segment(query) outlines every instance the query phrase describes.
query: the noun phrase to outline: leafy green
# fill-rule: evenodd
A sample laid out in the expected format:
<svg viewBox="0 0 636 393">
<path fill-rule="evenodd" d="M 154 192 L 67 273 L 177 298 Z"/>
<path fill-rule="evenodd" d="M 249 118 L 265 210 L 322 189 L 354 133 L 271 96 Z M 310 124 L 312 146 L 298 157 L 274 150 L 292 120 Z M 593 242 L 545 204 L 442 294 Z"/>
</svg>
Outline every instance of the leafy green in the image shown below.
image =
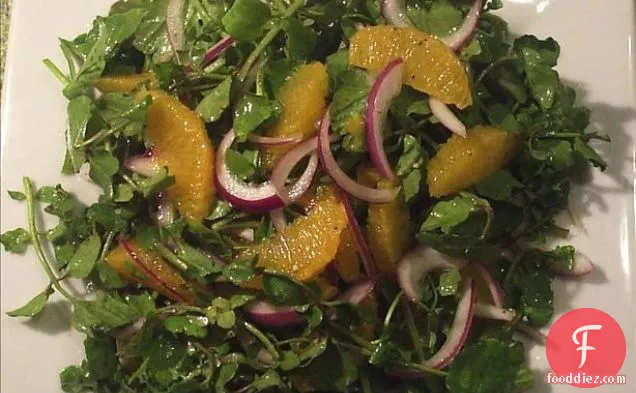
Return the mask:
<svg viewBox="0 0 636 393">
<path fill-rule="evenodd" d="M 472 213 L 479 211 L 487 211 L 491 210 L 489 202 L 470 193 L 461 193 L 460 195 L 448 201 L 443 201 L 436 204 L 426 220 L 422 225 L 420 230 L 429 232 L 439 228 L 445 234 L 451 233 L 454 227 L 466 221 Z"/>
<path fill-rule="evenodd" d="M 251 41 L 256 39 L 262 34 L 265 23 L 271 15 L 270 9 L 263 3 L 257 0 L 236 0 L 222 19 L 222 23 L 225 30 L 229 35 L 240 41 Z"/>
<path fill-rule="evenodd" d="M 10 191 L 9 189 L 8 194 L 13 200 L 19 201 L 23 201 L 26 200 L 26 197 L 24 193 L 17 191 Z"/>
<path fill-rule="evenodd" d="M 68 263 L 68 267 L 70 275 L 75 278 L 86 278 L 92 271 L 94 267 L 101 250 L 101 242 L 100 238 L 97 234 L 93 234 L 88 239 L 81 243 Z"/>
<path fill-rule="evenodd" d="M 7 315 L 13 317 L 33 317 L 41 313 L 47 303 L 50 296 L 54 291 L 49 284 L 46 289 L 37 295 L 32 299 L 28 303 L 21 307 L 12 311 L 7 312 Z"/>
<path fill-rule="evenodd" d="M 450 269 L 443 272 L 440 276 L 439 282 L 438 289 L 440 296 L 452 296 L 458 293 L 458 292 L 462 278 L 460 271 L 457 269 Z"/>
<path fill-rule="evenodd" d="M 80 168 L 85 161 L 85 153 L 83 149 L 77 147 L 84 139 L 88 123 L 92 116 L 94 109 L 94 104 L 90 98 L 82 95 L 70 100 L 67 107 L 68 119 L 68 127 L 66 133 L 66 156 L 63 169 L 63 173 L 70 174 L 78 172 Z"/>
<path fill-rule="evenodd" d="M 280 103 L 274 100 L 270 100 L 266 97 L 250 94 L 246 94 L 236 105 L 234 111 L 234 130 L 237 138 L 241 141 L 245 141 L 248 135 L 254 131 L 260 126 L 266 123 L 275 121 L 280 115 L 282 110 Z"/>
<path fill-rule="evenodd" d="M 167 330 L 174 333 L 183 333 L 189 336 L 198 337 L 207 337 L 207 329 L 208 321 L 206 317 L 185 315 L 186 316 L 173 316 L 169 317 L 164 320 L 164 325 Z"/>
<path fill-rule="evenodd" d="M 332 127 L 339 132 L 346 132 L 346 123 L 355 115 L 361 115 L 365 109 L 367 99 L 371 86 L 366 72 L 358 70 L 350 70 L 339 74 L 340 87 L 334 94 L 330 109 Z"/>
<path fill-rule="evenodd" d="M 428 9 L 424 7 L 408 7 L 408 15 L 415 25 L 419 29 L 438 36 L 446 36 L 453 32 L 454 28 L 462 23 L 464 17 L 461 11 L 453 5 L 451 1 L 446 0 L 434 1 Z"/>
<path fill-rule="evenodd" d="M 217 86 L 209 93 L 208 93 L 195 109 L 196 113 L 207 122 L 213 122 L 218 120 L 230 103 L 230 95 L 232 84 L 232 78 L 227 78 Z"/>
<path fill-rule="evenodd" d="M 13 230 L 10 230 L 0 235 L 0 242 L 4 247 L 5 251 L 12 253 L 21 254 L 25 252 L 28 246 L 31 242 L 31 237 L 28 231 L 22 228 L 18 228 Z"/>
<path fill-rule="evenodd" d="M 302 22 L 295 18 L 289 18 L 285 30 L 287 37 L 286 48 L 287 56 L 291 61 L 298 62 L 302 62 L 309 58 L 313 52 L 317 42 L 317 36 L 311 26 L 304 25 Z"/>
<path fill-rule="evenodd" d="M 111 152 L 105 151 L 97 151 L 92 153 L 89 158 L 90 166 L 89 176 L 95 183 L 101 186 L 106 196 L 110 197 L 114 194 L 113 183 L 113 176 L 118 172 L 120 163 L 116 157 Z"/>
<path fill-rule="evenodd" d="M 262 279 L 264 291 L 269 300 L 274 304 L 280 306 L 290 306 L 306 304 L 307 302 L 307 297 L 304 288 L 289 277 L 277 274 L 265 272 Z"/>
<path fill-rule="evenodd" d="M 403 151 L 397 163 L 396 170 L 397 174 L 402 180 L 402 186 L 406 201 L 409 202 L 418 195 L 421 187 L 422 173 L 428 160 L 428 155 L 422 148 L 419 139 L 411 135 L 405 135 L 403 142 Z"/>
<path fill-rule="evenodd" d="M 535 326 L 544 326 L 548 324 L 554 312 L 552 284 L 552 278 L 550 274 L 544 270 L 537 268 L 533 268 L 528 271 L 518 275 L 517 281 L 517 285 L 521 293 L 520 298 L 520 306 L 521 310 L 531 324 Z"/>
<path fill-rule="evenodd" d="M 478 193 L 483 196 L 492 199 L 500 201 L 510 200 L 513 191 L 523 186 L 520 182 L 516 179 L 507 171 L 503 170 L 499 170 L 483 180 L 475 186 Z"/>
</svg>

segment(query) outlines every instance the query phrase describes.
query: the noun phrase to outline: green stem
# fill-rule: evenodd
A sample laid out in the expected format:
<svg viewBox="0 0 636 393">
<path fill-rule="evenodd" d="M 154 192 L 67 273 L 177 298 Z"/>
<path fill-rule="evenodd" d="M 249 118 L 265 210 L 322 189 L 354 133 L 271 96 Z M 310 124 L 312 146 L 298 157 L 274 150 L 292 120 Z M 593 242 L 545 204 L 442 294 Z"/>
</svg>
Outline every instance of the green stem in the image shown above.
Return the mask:
<svg viewBox="0 0 636 393">
<path fill-rule="evenodd" d="M 447 377 L 448 376 L 448 372 L 443 371 L 420 364 L 413 363 L 409 363 L 404 365 L 405 368 L 415 369 L 424 373 L 443 377 Z"/>
<path fill-rule="evenodd" d="M 384 320 L 384 329 L 388 329 L 389 326 L 393 315 L 401 298 L 402 298 L 402 291 L 400 291 L 391 304 L 388 310 Z"/>
<path fill-rule="evenodd" d="M 517 57 L 512 55 L 508 55 L 500 58 L 495 61 L 485 68 L 479 75 L 476 80 L 475 85 L 476 86 L 480 85 L 487 74 L 491 72 L 492 70 L 500 65 L 509 61 L 517 60 L 518 58 Z"/>
<path fill-rule="evenodd" d="M 268 31 L 261 41 L 247 59 L 241 68 L 238 75 L 239 81 L 244 81 L 249 71 L 256 62 L 262 53 L 283 29 L 286 24 L 282 21 L 278 21 L 272 29 Z M 295 0 L 282 16 L 282 19 L 286 19 L 292 16 L 304 5 L 306 0 Z"/>
<path fill-rule="evenodd" d="M 27 203 L 27 211 L 29 232 L 36 254 L 41 265 L 44 269 L 51 283 L 58 293 L 59 293 L 69 300 L 72 304 L 76 304 L 76 299 L 61 285 L 59 279 L 53 270 L 43 250 L 36 223 L 35 200 L 32 183 L 29 177 L 24 177 L 23 182 Z"/>
<path fill-rule="evenodd" d="M 486 218 L 486 222 L 482 231 L 482 234 L 480 235 L 480 239 L 486 239 L 490 231 L 492 224 L 493 216 L 493 212 L 492 208 L 484 208 L 484 210 L 487 216 Z"/>
<path fill-rule="evenodd" d="M 79 144 L 75 144 L 73 148 L 80 149 L 84 148 L 94 143 L 98 142 L 107 138 L 116 132 L 117 132 L 127 126 L 129 123 L 125 122 L 117 127 L 109 129 L 103 129 L 98 132 L 88 139 Z"/>
<path fill-rule="evenodd" d="M 201 344 L 195 341 L 193 344 L 195 348 L 196 348 L 204 354 L 210 365 L 210 373 L 201 384 L 205 386 L 209 386 L 213 379 L 216 369 L 216 359 L 215 355 Z"/>
<path fill-rule="evenodd" d="M 280 356 L 276 348 L 270 340 L 259 330 L 254 326 L 247 322 L 243 322 L 243 326 L 262 343 L 265 348 L 272 356 L 274 360 L 278 360 Z"/>
<path fill-rule="evenodd" d="M 504 291 L 505 291 L 509 288 L 512 283 L 512 278 L 513 280 L 514 273 L 519 266 L 522 258 L 522 253 L 519 253 L 515 258 L 511 264 L 507 273 L 504 279 L 503 286 Z"/>
<path fill-rule="evenodd" d="M 401 303 L 404 314 L 407 327 L 416 352 L 420 361 L 425 359 L 423 350 L 422 349 L 422 339 L 420 334 L 416 326 L 414 317 L 412 311 L 409 306 L 408 301 L 403 300 Z"/>
<path fill-rule="evenodd" d="M 116 234 L 112 231 L 108 233 L 99 257 L 99 261 L 103 261 L 112 244 L 113 241 Z"/>
<path fill-rule="evenodd" d="M 154 246 L 155 250 L 156 250 L 172 265 L 180 271 L 184 272 L 188 270 L 188 265 L 164 245 L 158 242 Z"/>
<path fill-rule="evenodd" d="M 330 323 L 329 326 L 331 329 L 340 335 L 349 339 L 357 344 L 364 349 L 368 351 L 373 351 L 373 345 L 368 341 L 349 330 L 337 325 L 333 323 Z"/>
<path fill-rule="evenodd" d="M 59 82 L 66 86 L 70 83 L 70 81 L 68 77 L 49 59 L 44 59 L 43 62 L 44 64 L 53 74 Z"/>
</svg>

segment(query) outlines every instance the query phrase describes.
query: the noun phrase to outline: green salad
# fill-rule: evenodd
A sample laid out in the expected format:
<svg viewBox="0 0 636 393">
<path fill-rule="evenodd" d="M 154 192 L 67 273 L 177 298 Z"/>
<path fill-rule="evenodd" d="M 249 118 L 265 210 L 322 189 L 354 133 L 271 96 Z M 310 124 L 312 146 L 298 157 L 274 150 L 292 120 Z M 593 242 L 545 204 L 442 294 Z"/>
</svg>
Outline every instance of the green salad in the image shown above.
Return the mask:
<svg viewBox="0 0 636 393">
<path fill-rule="evenodd" d="M 535 378 L 519 336 L 545 341 L 538 329 L 549 325 L 553 315 L 553 280 L 560 275 L 579 277 L 591 272 L 593 264 L 571 246 L 547 247 L 547 241 L 569 235 L 553 218 L 567 209 L 572 175 L 592 166 L 605 170 L 606 163 L 588 143 L 608 137 L 587 131 L 591 111 L 575 103 L 575 91 L 563 83 L 555 68 L 561 49 L 555 40 L 526 35 L 513 39 L 507 23 L 493 12 L 503 6 L 501 0 L 121 0 L 112 5 L 107 16 L 97 16 L 88 32 L 59 42 L 67 65 L 43 61 L 57 79 L 68 102 L 67 150 L 61 169 L 63 174 L 88 177 L 104 191 L 97 202 L 86 206 L 59 185 L 38 187 L 26 176 L 23 190 L 8 193 L 27 207 L 28 223 L 0 236 L 5 251 L 20 254 L 32 247 L 50 282 L 37 296 L 8 315 L 31 318 L 43 312 L 51 298 L 64 297 L 72 306 L 72 326 L 84 335 L 85 360 L 60 371 L 63 392 L 198 393 L 311 392 L 514 393 L 529 391 Z M 40 208 L 60 221 L 51 229 L 40 226 Z M 80 295 L 72 287 L 71 279 L 83 280 L 86 290 Z"/>
</svg>

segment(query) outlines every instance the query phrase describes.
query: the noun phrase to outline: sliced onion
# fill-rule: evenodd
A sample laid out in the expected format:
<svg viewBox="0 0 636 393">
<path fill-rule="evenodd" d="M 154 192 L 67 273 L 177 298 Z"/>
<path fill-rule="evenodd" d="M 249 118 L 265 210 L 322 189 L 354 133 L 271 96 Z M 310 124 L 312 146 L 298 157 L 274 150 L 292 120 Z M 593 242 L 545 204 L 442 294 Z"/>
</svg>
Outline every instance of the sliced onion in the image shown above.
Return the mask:
<svg viewBox="0 0 636 393">
<path fill-rule="evenodd" d="M 398 27 L 412 27 L 413 25 L 407 14 L 405 5 L 403 0 L 381 0 L 381 11 L 383 16 L 388 23 Z"/>
<path fill-rule="evenodd" d="M 125 162 L 124 165 L 127 169 L 133 172 L 146 177 L 152 177 L 160 172 L 160 167 L 156 163 L 150 153 L 146 153 L 146 154 L 134 156 L 129 157 Z"/>
<path fill-rule="evenodd" d="M 347 193 L 352 196 L 370 203 L 389 203 L 397 197 L 399 190 L 398 188 L 392 189 L 378 189 L 367 187 L 355 181 L 346 174 L 338 165 L 330 149 L 329 137 L 330 119 L 329 110 L 324 115 L 321 125 L 318 138 L 318 148 L 323 167 L 330 177 Z"/>
<path fill-rule="evenodd" d="M 226 163 L 226 158 L 227 152 L 236 138 L 233 130 L 230 130 L 224 137 L 220 144 L 217 152 L 215 178 L 219 194 L 228 202 L 237 208 L 241 210 L 252 212 L 267 212 L 284 206 L 284 202 L 278 194 L 276 188 L 270 180 L 258 185 L 253 185 L 247 184 L 239 180 L 229 169 Z"/>
<path fill-rule="evenodd" d="M 516 314 L 514 310 L 504 308 L 485 303 L 478 302 L 475 306 L 475 316 L 477 317 L 494 320 L 508 322 L 512 321 Z"/>
<path fill-rule="evenodd" d="M 184 0 L 169 0 L 166 10 L 166 24 L 168 39 L 171 46 L 174 52 L 183 50 L 185 44 L 184 23 Z"/>
<path fill-rule="evenodd" d="M 271 146 L 281 145 L 294 144 L 299 142 L 302 140 L 302 136 L 296 134 L 288 136 L 282 137 L 270 137 L 252 134 L 248 136 L 248 140 L 255 143 L 263 145 L 273 145 Z"/>
<path fill-rule="evenodd" d="M 204 68 L 214 61 L 215 59 L 233 45 L 237 41 L 232 37 L 228 36 L 223 38 L 213 46 L 207 50 L 204 56 L 202 63 L 202 67 Z"/>
<path fill-rule="evenodd" d="M 483 0 L 474 0 L 474 2 L 462 25 L 453 33 L 446 37 L 440 39 L 447 44 L 450 48 L 456 51 L 462 48 L 465 43 L 467 43 L 474 32 L 477 26 L 483 6 Z"/>
<path fill-rule="evenodd" d="M 373 277 L 377 275 L 378 270 L 367 243 L 362 232 L 362 230 L 356 218 L 348 195 L 343 190 L 336 186 L 336 191 L 338 192 L 342 204 L 343 204 L 348 221 L 348 228 L 353 236 L 359 254 L 366 272 L 368 276 Z"/>
<path fill-rule="evenodd" d="M 366 138 L 369 152 L 371 160 L 381 176 L 391 180 L 395 179 L 395 174 L 392 169 L 386 155 L 383 144 L 383 135 L 387 120 L 388 111 L 392 101 L 400 92 L 402 88 L 402 76 L 404 68 L 404 63 L 402 59 L 395 59 L 388 64 L 379 74 L 374 83 L 368 98 L 366 114 L 367 129 Z"/>
<path fill-rule="evenodd" d="M 338 296 L 336 300 L 344 303 L 348 303 L 354 305 L 359 305 L 370 296 L 372 295 L 375 290 L 378 283 L 376 279 L 367 279 L 354 285 L 342 294 Z"/>
<path fill-rule="evenodd" d="M 156 219 L 159 226 L 164 227 L 171 225 L 174 221 L 175 217 L 175 212 L 173 207 L 165 193 L 159 193 L 156 198 L 157 202 Z"/>
<path fill-rule="evenodd" d="M 446 340 L 440 349 L 429 359 L 422 363 L 425 366 L 438 369 L 443 369 L 457 356 L 464 344 L 468 335 L 474 316 L 476 297 L 477 291 L 473 280 L 469 278 L 465 282 L 455 315 L 454 319 L 446 336 Z"/>
<path fill-rule="evenodd" d="M 276 165 L 272 173 L 271 182 L 278 191 L 280 198 L 287 204 L 294 202 L 304 194 L 310 187 L 317 169 L 319 161 L 317 153 L 315 151 L 318 145 L 317 138 L 311 138 L 299 144 L 284 155 Z M 307 155 L 310 155 L 309 162 L 304 172 L 294 184 L 285 188 L 285 184 L 294 167 Z"/>
<path fill-rule="evenodd" d="M 438 99 L 434 97 L 429 97 L 429 105 L 431 110 L 433 114 L 440 123 L 445 127 L 452 132 L 461 136 L 465 138 L 467 134 L 466 133 L 466 127 L 452 111 L 447 105 L 443 103 Z"/>
<path fill-rule="evenodd" d="M 503 289 L 499 283 L 495 278 L 492 273 L 491 269 L 487 266 L 481 263 L 473 263 L 473 265 L 479 272 L 482 278 L 486 283 L 487 285 L 495 306 L 500 307 L 500 308 L 504 306 L 505 293 Z"/>
<path fill-rule="evenodd" d="M 249 242 L 254 242 L 255 238 L 255 232 L 253 228 L 245 228 L 241 230 L 236 235 L 240 237 L 240 238 Z"/>
<path fill-rule="evenodd" d="M 517 330 L 523 333 L 535 341 L 543 345 L 547 345 L 548 337 L 538 329 L 533 327 L 522 321 L 516 325 Z"/>
<path fill-rule="evenodd" d="M 284 210 L 281 208 L 273 210 L 270 213 L 270 219 L 273 225 L 277 232 L 282 232 L 283 230 L 287 225 L 287 221 L 284 214 Z"/>
<path fill-rule="evenodd" d="M 572 269 L 568 269 L 557 267 L 553 265 L 552 268 L 555 272 L 561 275 L 571 277 L 580 277 L 586 275 L 590 273 L 594 270 L 594 266 L 590 259 L 586 256 L 580 252 L 576 252 L 574 261 L 574 265 Z"/>
<path fill-rule="evenodd" d="M 293 307 L 277 307 L 265 301 L 260 301 L 251 304 L 244 309 L 248 318 L 254 323 L 261 326 L 276 328 L 294 326 L 302 324 L 306 321 L 299 315 Z"/>
<path fill-rule="evenodd" d="M 432 248 L 424 246 L 418 246 L 406 254 L 399 262 L 397 268 L 398 283 L 406 295 L 412 301 L 417 302 L 423 297 L 423 287 L 421 284 L 423 280 L 429 272 L 437 270 L 444 270 L 454 268 L 460 268 L 464 266 L 466 262 L 441 253 Z"/>
<path fill-rule="evenodd" d="M 145 276 L 150 277 L 154 281 L 160 284 L 172 300 L 184 303 L 188 301 L 182 297 L 178 292 L 173 289 L 171 285 L 167 284 L 158 277 L 153 270 L 148 268 L 140 256 L 135 246 L 130 242 L 121 237 L 118 240 L 121 246 L 128 254 L 135 265 Z"/>
</svg>

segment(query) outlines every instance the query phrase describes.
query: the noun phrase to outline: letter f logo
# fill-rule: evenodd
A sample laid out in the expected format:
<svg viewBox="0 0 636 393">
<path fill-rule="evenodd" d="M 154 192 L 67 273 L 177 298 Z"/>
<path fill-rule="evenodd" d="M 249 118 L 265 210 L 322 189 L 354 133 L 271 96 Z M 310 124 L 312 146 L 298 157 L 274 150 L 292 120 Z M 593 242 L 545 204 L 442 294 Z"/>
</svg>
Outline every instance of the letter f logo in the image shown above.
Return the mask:
<svg viewBox="0 0 636 393">
<path fill-rule="evenodd" d="M 588 345 L 588 331 L 593 330 L 601 330 L 602 325 L 585 325 L 575 330 L 572 335 L 572 339 L 575 344 L 580 345 L 577 349 L 577 351 L 581 351 L 581 362 L 578 368 L 580 369 L 586 363 L 587 357 L 587 351 L 591 350 L 595 350 L 596 348 Z M 578 334 L 582 332 L 582 339 L 580 343 L 577 337 Z"/>
</svg>

